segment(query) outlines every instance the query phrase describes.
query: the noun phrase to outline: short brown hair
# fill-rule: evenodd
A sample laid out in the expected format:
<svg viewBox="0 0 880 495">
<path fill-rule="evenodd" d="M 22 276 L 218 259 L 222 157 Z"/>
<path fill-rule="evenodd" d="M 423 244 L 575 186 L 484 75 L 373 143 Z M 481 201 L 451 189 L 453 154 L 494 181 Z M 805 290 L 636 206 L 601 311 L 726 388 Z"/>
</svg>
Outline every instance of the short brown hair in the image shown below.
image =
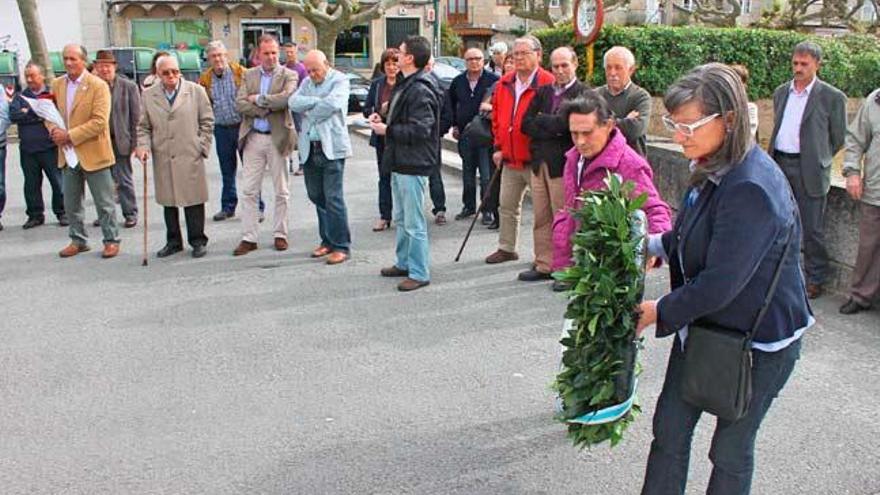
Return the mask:
<svg viewBox="0 0 880 495">
<path fill-rule="evenodd" d="M 399 50 L 395 48 L 389 48 L 384 50 L 380 58 L 380 63 L 381 69 L 384 74 L 384 64 L 390 60 L 397 62 L 398 60 Z"/>
<path fill-rule="evenodd" d="M 271 42 L 277 44 L 275 45 L 279 45 L 278 39 L 274 36 L 270 34 L 264 34 L 259 37 L 257 44 L 257 46 L 261 46 L 264 43 Z"/>
</svg>

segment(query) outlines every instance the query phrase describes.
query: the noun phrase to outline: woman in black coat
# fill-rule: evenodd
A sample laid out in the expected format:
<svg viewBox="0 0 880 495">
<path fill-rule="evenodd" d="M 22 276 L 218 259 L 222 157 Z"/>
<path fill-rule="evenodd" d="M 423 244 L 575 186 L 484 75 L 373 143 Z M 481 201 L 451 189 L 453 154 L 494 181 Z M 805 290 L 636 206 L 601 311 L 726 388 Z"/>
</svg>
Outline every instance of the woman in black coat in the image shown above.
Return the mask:
<svg viewBox="0 0 880 495">
<path fill-rule="evenodd" d="M 378 113 L 384 117 L 387 113 L 392 90 L 399 79 L 399 68 L 397 64 L 398 49 L 390 48 L 383 52 L 379 64 L 383 73 L 372 81 L 363 110 L 363 115 L 367 118 L 374 113 Z M 380 215 L 373 227 L 374 232 L 386 230 L 390 227 L 392 216 L 391 170 L 386 170 L 382 165 L 385 143 L 385 137 L 372 133 L 369 144 L 376 149 L 377 160 L 379 172 L 379 196 L 378 200 Z"/>
</svg>

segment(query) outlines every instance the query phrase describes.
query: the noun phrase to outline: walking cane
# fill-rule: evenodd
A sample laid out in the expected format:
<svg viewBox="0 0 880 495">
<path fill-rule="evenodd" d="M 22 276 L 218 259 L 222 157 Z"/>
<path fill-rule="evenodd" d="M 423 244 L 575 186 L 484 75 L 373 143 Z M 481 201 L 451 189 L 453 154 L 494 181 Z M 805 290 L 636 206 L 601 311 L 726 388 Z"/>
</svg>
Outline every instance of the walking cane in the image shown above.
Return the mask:
<svg viewBox="0 0 880 495">
<path fill-rule="evenodd" d="M 456 257 L 453 261 L 458 262 L 468 241 L 477 220 L 480 216 L 487 200 L 495 183 L 500 175 L 502 168 L 501 166 L 496 167 L 480 203 L 478 210 L 476 212 Z"/>
<path fill-rule="evenodd" d="M 148 266 L 148 207 L 147 200 L 148 188 L 147 184 L 148 176 L 146 160 L 140 160 L 143 168 L 143 255 L 142 266 Z"/>
</svg>

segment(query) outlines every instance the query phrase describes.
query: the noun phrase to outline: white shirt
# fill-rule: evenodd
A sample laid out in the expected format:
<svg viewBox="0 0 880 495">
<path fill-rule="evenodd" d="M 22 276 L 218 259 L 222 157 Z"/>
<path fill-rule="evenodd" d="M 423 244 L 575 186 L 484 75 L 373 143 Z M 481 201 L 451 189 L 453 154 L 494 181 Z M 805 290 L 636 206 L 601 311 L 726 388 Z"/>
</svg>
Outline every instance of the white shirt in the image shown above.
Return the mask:
<svg viewBox="0 0 880 495">
<path fill-rule="evenodd" d="M 84 70 L 76 80 L 72 80 L 69 75 L 66 76 L 67 80 L 66 97 L 66 117 L 68 121 L 69 119 L 75 97 L 76 92 L 80 86 L 85 74 Z"/>
<path fill-rule="evenodd" d="M 515 83 L 515 103 L 513 111 L 515 115 L 521 98 L 524 93 L 532 84 L 536 76 L 538 69 L 536 68 L 534 72 L 529 76 L 526 82 L 522 82 L 518 76 L 518 74 L 514 77 Z"/>
<path fill-rule="evenodd" d="M 786 153 L 799 154 L 801 149 L 800 142 L 800 129 L 808 98 L 817 80 L 815 76 L 810 83 L 803 91 L 799 92 L 795 89 L 794 81 L 792 81 L 789 87 L 788 98 L 784 109 L 782 118 L 775 142 L 775 149 Z"/>
</svg>

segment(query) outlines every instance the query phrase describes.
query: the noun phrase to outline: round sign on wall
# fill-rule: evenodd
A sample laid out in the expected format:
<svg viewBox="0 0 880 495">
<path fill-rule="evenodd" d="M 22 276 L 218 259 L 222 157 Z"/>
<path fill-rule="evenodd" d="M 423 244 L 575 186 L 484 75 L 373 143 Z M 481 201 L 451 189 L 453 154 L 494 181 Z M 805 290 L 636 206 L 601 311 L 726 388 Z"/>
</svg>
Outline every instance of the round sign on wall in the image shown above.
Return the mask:
<svg viewBox="0 0 880 495">
<path fill-rule="evenodd" d="M 577 0 L 574 11 L 574 25 L 575 33 L 582 43 L 589 44 L 595 40 L 598 35 L 603 23 L 603 5 L 602 0 Z"/>
</svg>

